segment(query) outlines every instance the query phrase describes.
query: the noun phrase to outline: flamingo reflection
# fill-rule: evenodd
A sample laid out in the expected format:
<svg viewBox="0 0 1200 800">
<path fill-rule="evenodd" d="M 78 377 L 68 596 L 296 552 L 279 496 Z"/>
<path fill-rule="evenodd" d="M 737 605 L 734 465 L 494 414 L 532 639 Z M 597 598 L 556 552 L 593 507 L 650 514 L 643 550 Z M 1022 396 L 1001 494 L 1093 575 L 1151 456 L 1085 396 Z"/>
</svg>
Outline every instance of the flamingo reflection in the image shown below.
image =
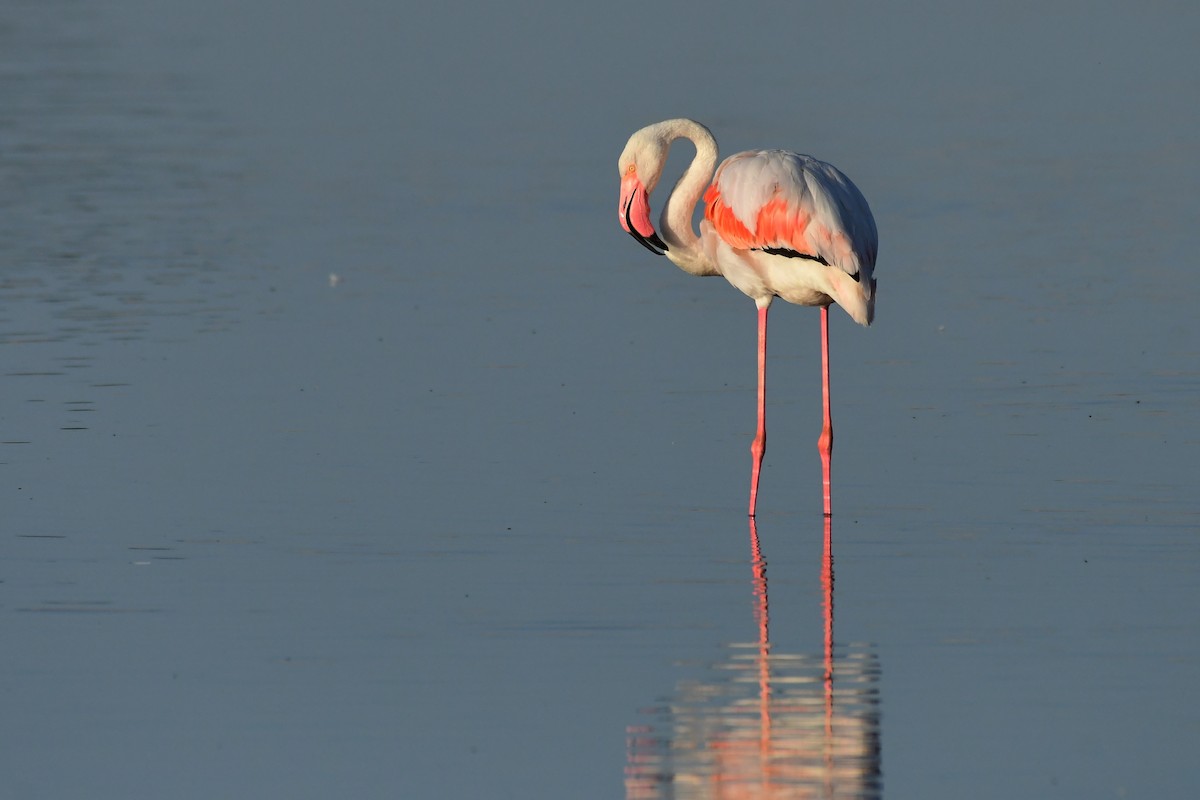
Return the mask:
<svg viewBox="0 0 1200 800">
<path fill-rule="evenodd" d="M 873 798 L 881 797 L 878 679 L 879 671 L 873 651 L 866 645 L 835 648 L 831 517 L 825 516 L 821 580 L 824 647 L 822 655 L 772 653 L 766 567 L 754 518 L 749 519 L 755 619 L 759 635 L 756 643 L 732 646 L 733 656 L 713 668 L 714 678 L 680 683 L 674 696 L 653 711 L 654 723 L 628 728 L 628 759 L 625 784 L 627 800 L 678 798 Z"/>
</svg>

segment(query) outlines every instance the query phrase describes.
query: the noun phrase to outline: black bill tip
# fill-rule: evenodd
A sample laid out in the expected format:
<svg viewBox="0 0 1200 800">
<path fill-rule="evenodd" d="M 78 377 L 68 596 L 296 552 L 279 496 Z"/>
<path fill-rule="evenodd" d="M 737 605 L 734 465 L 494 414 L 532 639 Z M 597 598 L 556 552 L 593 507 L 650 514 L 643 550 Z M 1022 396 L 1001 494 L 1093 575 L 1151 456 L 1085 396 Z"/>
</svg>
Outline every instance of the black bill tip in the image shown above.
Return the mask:
<svg viewBox="0 0 1200 800">
<path fill-rule="evenodd" d="M 664 255 L 668 247 L 654 231 L 647 237 L 640 234 L 634 226 L 630 217 L 630 210 L 632 203 L 632 196 L 630 200 L 626 205 L 625 212 L 625 221 L 627 230 L 633 238 L 649 250 L 656 255 Z"/>
</svg>

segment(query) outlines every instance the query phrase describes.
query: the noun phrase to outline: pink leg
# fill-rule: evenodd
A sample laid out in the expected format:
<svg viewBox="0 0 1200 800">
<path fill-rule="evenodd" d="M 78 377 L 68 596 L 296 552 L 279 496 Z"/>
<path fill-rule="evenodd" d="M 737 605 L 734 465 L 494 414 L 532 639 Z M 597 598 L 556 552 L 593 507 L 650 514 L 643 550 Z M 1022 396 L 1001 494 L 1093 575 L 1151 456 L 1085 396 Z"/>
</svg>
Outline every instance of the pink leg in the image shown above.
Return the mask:
<svg viewBox="0 0 1200 800">
<path fill-rule="evenodd" d="M 761 466 L 766 444 L 765 423 L 765 379 L 767 322 L 768 307 L 760 307 L 758 311 L 758 390 L 757 411 L 758 419 L 756 436 L 751 445 L 752 463 L 752 470 L 749 506 L 749 516 L 754 517 L 756 513 L 756 504 Z"/>
<path fill-rule="evenodd" d="M 823 408 L 823 429 L 817 444 L 821 456 L 823 471 L 823 483 L 824 515 L 831 516 L 831 461 L 833 438 L 830 403 L 829 361 L 828 306 L 821 306 L 821 313 Z"/>
<path fill-rule="evenodd" d="M 833 691 L 834 669 L 834 583 L 833 560 L 831 540 L 831 517 L 824 517 L 824 544 L 821 581 L 824 593 L 822 606 L 824 619 L 824 678 L 825 700 L 825 731 L 828 741 L 832 741 L 833 731 L 833 712 L 834 696 Z"/>
</svg>

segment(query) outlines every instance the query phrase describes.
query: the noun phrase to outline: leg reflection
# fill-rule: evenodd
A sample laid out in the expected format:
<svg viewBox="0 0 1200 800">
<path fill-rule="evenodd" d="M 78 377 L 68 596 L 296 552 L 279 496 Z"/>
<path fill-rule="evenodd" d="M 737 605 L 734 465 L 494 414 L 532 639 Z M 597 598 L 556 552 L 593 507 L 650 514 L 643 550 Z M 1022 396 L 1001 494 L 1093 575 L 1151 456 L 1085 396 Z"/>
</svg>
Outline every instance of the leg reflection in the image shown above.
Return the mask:
<svg viewBox="0 0 1200 800">
<path fill-rule="evenodd" d="M 674 693 L 648 712 L 650 722 L 628 728 L 627 798 L 825 797 L 879 798 L 880 792 L 878 665 L 871 645 L 836 646 L 833 632 L 834 584 L 830 517 L 824 517 L 824 543 L 820 577 L 823 645 L 821 654 L 787 654 L 772 649 L 766 562 L 755 519 L 749 521 L 753 608 L 757 641 L 727 645 L 730 656 L 711 666 L 702 677 L 681 680 Z"/>
</svg>

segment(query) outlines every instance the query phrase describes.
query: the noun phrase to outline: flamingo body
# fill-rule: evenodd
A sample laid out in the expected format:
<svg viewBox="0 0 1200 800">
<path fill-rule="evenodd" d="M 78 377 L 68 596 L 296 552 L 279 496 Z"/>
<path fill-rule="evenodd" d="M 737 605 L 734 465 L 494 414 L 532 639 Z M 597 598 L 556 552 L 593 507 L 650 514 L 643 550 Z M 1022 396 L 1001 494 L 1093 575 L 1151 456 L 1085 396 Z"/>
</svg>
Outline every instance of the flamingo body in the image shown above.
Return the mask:
<svg viewBox="0 0 1200 800">
<path fill-rule="evenodd" d="M 618 216 L 622 227 L 643 245 L 693 275 L 719 275 L 756 302 L 759 312 L 759 427 L 754 441 L 750 515 L 754 516 L 762 454 L 765 450 L 765 358 L 767 310 L 775 296 L 797 305 L 821 306 L 825 423 L 819 443 L 824 466 L 825 512 L 830 514 L 829 467 L 832 445 L 828 382 L 828 305 L 838 303 L 858 324 L 869 325 L 873 321 L 876 285 L 873 274 L 878 247 L 877 227 L 867 202 L 853 182 L 834 166 L 812 157 L 782 150 L 747 151 L 730 156 L 714 171 L 718 154 L 715 139 L 705 126 L 688 119 L 673 119 L 645 127 L 632 135 L 620 157 L 621 190 Z M 696 147 L 696 156 L 676 184 L 664 206 L 657 231 L 651 221 L 649 197 L 658 184 L 671 143 L 687 137 Z M 704 215 L 697 234 L 692 225 L 693 210 L 703 195 Z"/>
<path fill-rule="evenodd" d="M 877 232 L 868 205 L 856 186 L 836 168 L 812 157 L 781 150 L 738 153 L 722 162 L 704 195 L 705 215 L 700 239 L 714 249 L 717 266 L 729 281 L 760 304 L 775 296 L 798 305 L 826 305 L 837 300 L 858 323 L 868 325 L 873 317 L 874 286 L 871 279 L 877 246 Z"/>
</svg>

